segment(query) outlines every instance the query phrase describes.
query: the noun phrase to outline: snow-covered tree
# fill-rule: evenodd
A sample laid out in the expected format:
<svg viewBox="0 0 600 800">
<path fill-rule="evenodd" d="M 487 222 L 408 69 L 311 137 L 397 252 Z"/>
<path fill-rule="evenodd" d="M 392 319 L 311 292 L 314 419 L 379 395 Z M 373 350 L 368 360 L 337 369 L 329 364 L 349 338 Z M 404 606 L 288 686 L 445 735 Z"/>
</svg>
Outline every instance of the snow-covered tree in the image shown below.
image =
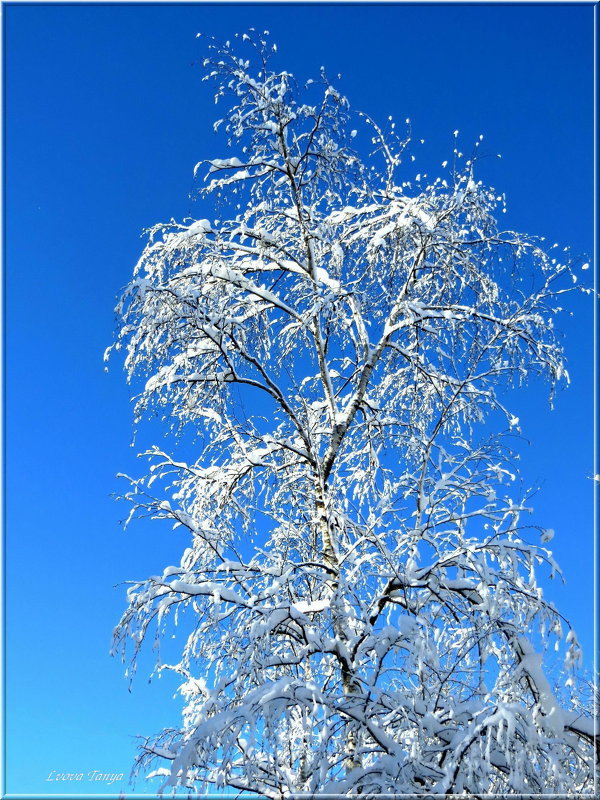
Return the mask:
<svg viewBox="0 0 600 800">
<path fill-rule="evenodd" d="M 572 286 L 571 264 L 559 262 L 538 239 L 501 229 L 495 216 L 504 199 L 476 178 L 477 146 L 470 160 L 455 155 L 443 178 L 403 180 L 409 141 L 350 107 L 324 74 L 300 88 L 289 73 L 270 68 L 274 48 L 255 33 L 243 37 L 253 55 L 247 62 L 228 45 L 213 44 L 205 65 L 228 112 L 214 127 L 225 131 L 232 156 L 199 162 L 206 219 L 155 225 L 119 307 L 120 331 L 114 348 L 124 350 L 128 379 L 145 378 L 136 400 L 136 420 L 156 409 L 181 433 L 189 460 L 152 447 L 148 476 L 130 480 L 131 515 L 167 520 L 189 531 L 189 544 L 178 564 L 130 586 L 126 611 L 115 631 L 115 647 L 136 656 L 150 630 L 158 636 L 176 623 L 183 642 L 178 662 L 158 667 L 179 674 L 184 705 L 182 723 L 144 742 L 137 769 L 164 776 L 164 787 L 188 786 L 200 791 L 228 786 L 276 799 L 295 794 L 556 793 L 592 791 L 595 758 L 592 714 L 559 697 L 541 660 L 547 643 L 565 639 L 567 671 L 582 657 L 574 633 L 537 583 L 536 568 L 557 569 L 547 545 L 552 533 L 527 523 L 528 498 L 521 495 L 508 438 L 520 429 L 505 400 L 511 386 L 523 386 L 532 374 L 545 376 L 552 388 L 567 375 L 553 326 L 557 296 Z M 372 154 L 360 157 L 366 139 Z"/>
</svg>

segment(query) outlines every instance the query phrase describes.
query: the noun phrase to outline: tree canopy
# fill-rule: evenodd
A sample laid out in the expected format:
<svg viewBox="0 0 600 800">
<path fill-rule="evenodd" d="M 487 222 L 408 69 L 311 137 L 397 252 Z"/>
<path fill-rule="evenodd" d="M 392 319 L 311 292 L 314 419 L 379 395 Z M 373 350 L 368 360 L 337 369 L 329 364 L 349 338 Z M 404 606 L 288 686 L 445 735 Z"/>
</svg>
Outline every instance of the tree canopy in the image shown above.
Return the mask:
<svg viewBox="0 0 600 800">
<path fill-rule="evenodd" d="M 183 642 L 178 663 L 159 666 L 181 676 L 183 722 L 144 742 L 138 767 L 164 776 L 164 787 L 235 788 L 277 799 L 295 794 L 552 793 L 593 790 L 595 728 L 589 713 L 559 696 L 541 664 L 547 641 L 565 639 L 567 670 L 582 656 L 573 630 L 543 594 L 535 574 L 541 565 L 557 571 L 548 546 L 552 533 L 528 523 L 529 498 L 518 493 L 516 458 L 509 443 L 520 426 L 508 403 L 509 390 L 540 374 L 554 387 L 567 376 L 554 324 L 559 295 L 572 289 L 572 268 L 537 238 L 502 229 L 498 221 L 505 199 L 477 178 L 478 144 L 469 159 L 456 151 L 442 178 L 408 180 L 410 135 L 352 110 L 324 73 L 304 86 L 271 65 L 275 47 L 254 31 L 239 44 L 253 55 L 247 60 L 228 44 L 211 43 L 205 69 L 227 111 L 214 127 L 225 133 L 232 156 L 199 162 L 207 218 L 155 225 L 119 305 L 120 331 L 114 348 L 124 350 L 128 378 L 137 386 L 136 421 L 151 408 L 193 439 L 191 460 L 152 447 L 148 475 L 130 480 L 131 515 L 167 520 L 189 531 L 189 545 L 178 564 L 129 587 L 127 608 L 115 632 L 115 649 L 133 647 L 133 660 L 151 629 L 159 636 L 177 621 Z"/>
</svg>

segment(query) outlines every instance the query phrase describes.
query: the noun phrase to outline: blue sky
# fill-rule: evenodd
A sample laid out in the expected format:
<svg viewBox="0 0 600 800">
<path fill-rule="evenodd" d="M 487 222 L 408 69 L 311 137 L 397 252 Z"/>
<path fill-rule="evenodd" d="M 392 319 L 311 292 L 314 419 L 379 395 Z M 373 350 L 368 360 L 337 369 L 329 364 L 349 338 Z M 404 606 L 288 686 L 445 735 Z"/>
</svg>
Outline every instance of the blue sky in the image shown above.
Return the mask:
<svg viewBox="0 0 600 800">
<path fill-rule="evenodd" d="M 118 523 L 126 511 L 109 496 L 120 489 L 116 472 L 142 473 L 134 452 L 153 442 L 155 432 L 143 428 L 133 449 L 129 392 L 116 361 L 106 375 L 101 357 L 114 332 L 114 302 L 141 250 L 141 228 L 164 219 L 211 216 L 190 198 L 193 165 L 202 158 L 225 156 L 223 142 L 211 132 L 215 113 L 210 87 L 201 81 L 202 44 L 194 36 L 200 31 L 225 39 L 250 27 L 269 30 L 279 49 L 279 65 L 301 78 L 314 77 L 322 64 L 354 106 L 380 119 L 411 117 L 414 137 L 426 139 L 414 171 L 429 171 L 451 155 L 455 128 L 468 151 L 481 133 L 488 153 L 503 156 L 482 161 L 480 177 L 506 193 L 510 210 L 503 221 L 514 229 L 543 235 L 591 259 L 593 244 L 593 8 L 591 4 L 507 5 L 102 5 L 4 4 L 5 150 L 5 396 L 6 498 L 5 579 L 6 791 L 10 794 L 118 794 L 114 787 L 85 781 L 87 771 L 129 774 L 137 734 L 149 734 L 178 720 L 172 697 L 175 686 L 164 679 L 148 682 L 143 662 L 130 693 L 120 662 L 108 656 L 112 630 L 124 607 L 124 580 L 144 577 L 179 559 L 184 537 L 139 524 L 124 533 Z M 514 398 L 513 405 L 531 445 L 523 447 L 525 479 L 542 485 L 535 501 L 537 521 L 555 529 L 554 551 L 567 579 L 566 587 L 548 584 L 548 593 L 573 621 L 591 662 L 593 586 L 592 303 L 580 296 L 561 320 L 572 381 L 551 412 L 539 386 Z M 51 771 L 85 773 L 83 782 L 57 784 L 45 780 Z"/>
</svg>

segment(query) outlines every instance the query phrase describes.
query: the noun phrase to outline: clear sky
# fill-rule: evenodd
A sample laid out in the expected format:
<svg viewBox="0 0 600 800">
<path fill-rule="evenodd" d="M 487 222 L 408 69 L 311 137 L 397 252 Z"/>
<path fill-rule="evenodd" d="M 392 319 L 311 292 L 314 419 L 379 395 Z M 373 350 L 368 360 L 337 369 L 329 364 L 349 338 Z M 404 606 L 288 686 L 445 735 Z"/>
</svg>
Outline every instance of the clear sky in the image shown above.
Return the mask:
<svg viewBox="0 0 600 800">
<path fill-rule="evenodd" d="M 116 361 L 106 375 L 101 358 L 114 333 L 114 303 L 141 251 L 141 228 L 162 220 L 211 216 L 190 196 L 194 163 L 205 157 L 225 157 L 223 142 L 211 132 L 216 111 L 209 86 L 201 81 L 202 44 L 194 35 L 200 31 L 226 39 L 251 27 L 269 30 L 279 49 L 278 65 L 302 78 L 315 77 L 322 64 L 354 106 L 380 119 L 411 117 L 414 137 L 426 139 L 414 170 L 429 172 L 451 155 L 455 128 L 467 152 L 482 133 L 486 152 L 503 156 L 482 161 L 480 176 L 508 196 L 509 212 L 502 222 L 517 230 L 543 235 L 591 259 L 593 244 L 593 10 L 592 4 L 442 5 L 281 5 L 5 4 L 4 12 L 5 150 L 5 320 L 6 507 L 5 576 L 6 791 L 10 794 L 116 794 L 127 785 L 86 781 L 88 771 L 129 774 L 138 734 L 150 734 L 179 720 L 171 682 L 146 679 L 150 657 L 140 666 L 130 694 L 122 663 L 108 656 L 112 630 L 125 606 L 123 581 L 148 576 L 179 560 L 184 537 L 141 523 L 124 532 L 118 523 L 127 510 L 109 496 L 121 488 L 115 473 L 141 474 L 143 466 L 133 455 L 157 436 L 143 428 L 133 449 L 129 391 Z M 549 595 L 574 623 L 591 664 L 593 598 L 592 303 L 580 296 L 561 320 L 572 380 L 550 413 L 543 391 L 519 392 L 512 402 L 530 446 L 522 447 L 526 482 L 539 482 L 535 520 L 556 530 L 554 549 L 567 581 L 565 588 L 547 581 Z M 47 782 L 50 771 L 85 774 L 82 782 Z"/>
</svg>

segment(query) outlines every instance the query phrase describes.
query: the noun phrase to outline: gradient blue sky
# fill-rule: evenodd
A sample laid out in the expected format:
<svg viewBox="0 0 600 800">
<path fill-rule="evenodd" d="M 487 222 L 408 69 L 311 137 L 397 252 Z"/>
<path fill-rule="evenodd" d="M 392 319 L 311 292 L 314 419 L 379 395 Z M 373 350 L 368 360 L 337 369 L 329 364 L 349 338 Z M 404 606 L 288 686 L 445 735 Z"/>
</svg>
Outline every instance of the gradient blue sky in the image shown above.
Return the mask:
<svg viewBox="0 0 600 800">
<path fill-rule="evenodd" d="M 199 30 L 225 39 L 250 27 L 269 29 L 279 49 L 279 65 L 302 78 L 313 77 L 323 64 L 353 105 L 379 119 L 411 117 L 415 137 L 427 140 L 414 170 L 430 172 L 451 154 L 455 128 L 467 153 L 482 132 L 486 151 L 503 155 L 483 161 L 479 176 L 508 195 L 507 225 L 567 245 L 590 261 L 593 245 L 593 10 L 592 4 L 476 5 L 186 5 L 4 4 L 5 150 L 5 329 L 6 497 L 5 584 L 6 788 L 8 794 L 118 794 L 113 784 L 46 782 L 49 772 L 130 772 L 136 736 L 179 722 L 171 684 L 164 678 L 148 684 L 144 661 L 130 694 L 121 663 L 108 657 L 111 632 L 125 605 L 122 581 L 154 574 L 179 559 L 184 537 L 140 523 L 124 534 L 118 523 L 126 510 L 109 496 L 120 488 L 116 472 L 141 473 L 142 465 L 134 458 L 129 392 L 116 362 L 106 375 L 101 358 L 114 333 L 113 305 L 140 253 L 142 227 L 171 218 L 211 216 L 190 198 L 193 165 L 202 158 L 226 156 L 222 141 L 211 132 L 215 111 L 210 87 L 201 81 L 202 44 L 194 37 Z M 539 386 L 514 398 L 513 405 L 531 445 L 524 447 L 523 472 L 528 482 L 539 481 L 535 520 L 556 530 L 555 555 L 564 568 L 566 587 L 548 583 L 548 593 L 574 623 L 591 662 L 593 589 L 592 303 L 582 297 L 572 299 L 573 316 L 561 318 L 573 382 L 551 413 Z M 155 433 L 143 428 L 136 449 L 152 442 Z"/>
</svg>

